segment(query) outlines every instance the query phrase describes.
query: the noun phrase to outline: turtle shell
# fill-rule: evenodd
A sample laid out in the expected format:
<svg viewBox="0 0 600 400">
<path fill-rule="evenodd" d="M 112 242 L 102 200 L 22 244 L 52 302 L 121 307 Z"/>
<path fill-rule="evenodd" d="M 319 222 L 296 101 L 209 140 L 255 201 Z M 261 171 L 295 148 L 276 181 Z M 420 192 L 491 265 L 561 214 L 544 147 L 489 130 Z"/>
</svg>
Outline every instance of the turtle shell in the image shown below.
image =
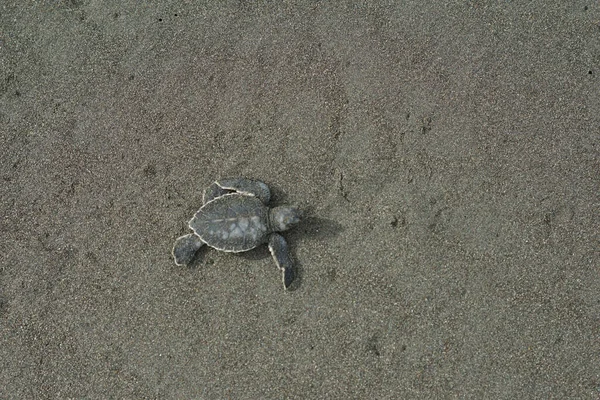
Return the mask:
<svg viewBox="0 0 600 400">
<path fill-rule="evenodd" d="M 219 250 L 230 252 L 243 252 L 254 248 L 266 242 L 268 231 L 268 208 L 257 198 L 251 195 L 233 193 L 218 197 L 204 205 L 189 222 L 189 226 L 200 239 L 210 246 Z"/>
</svg>

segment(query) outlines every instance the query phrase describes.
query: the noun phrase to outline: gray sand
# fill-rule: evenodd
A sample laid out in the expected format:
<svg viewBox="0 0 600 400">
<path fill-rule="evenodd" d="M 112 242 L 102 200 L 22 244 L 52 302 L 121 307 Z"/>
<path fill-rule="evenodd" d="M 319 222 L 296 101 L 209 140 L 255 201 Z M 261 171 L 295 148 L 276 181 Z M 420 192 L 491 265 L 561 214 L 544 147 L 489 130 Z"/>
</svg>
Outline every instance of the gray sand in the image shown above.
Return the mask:
<svg viewBox="0 0 600 400">
<path fill-rule="evenodd" d="M 357 398 L 598 399 L 600 395 L 600 274 L 599 270 L 600 158 L 600 7 L 598 2 L 453 2 L 405 2 L 400 6 L 331 6 L 313 0 L 275 7 L 244 2 L 205 7 L 190 1 L 164 1 L 161 6 L 73 0 L 56 2 L 3 2 L 0 6 L 0 140 L 1 150 L 0 335 L 0 398 L 13 399 Z M 265 246 L 241 257 L 207 250 L 191 268 L 175 267 L 169 251 L 176 236 L 187 233 L 186 222 L 201 204 L 202 189 L 216 178 L 241 175 L 261 179 L 274 187 L 276 204 L 295 203 L 308 210 L 310 218 L 287 235 L 300 275 L 294 291 L 284 292 L 279 274 Z"/>
</svg>

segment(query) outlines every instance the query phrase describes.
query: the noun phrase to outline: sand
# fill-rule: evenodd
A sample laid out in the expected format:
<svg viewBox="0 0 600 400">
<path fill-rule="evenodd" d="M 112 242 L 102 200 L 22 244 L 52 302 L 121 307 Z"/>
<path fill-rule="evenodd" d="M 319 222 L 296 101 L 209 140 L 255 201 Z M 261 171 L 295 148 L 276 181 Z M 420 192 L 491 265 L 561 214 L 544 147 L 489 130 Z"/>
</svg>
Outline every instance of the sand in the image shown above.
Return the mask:
<svg viewBox="0 0 600 400">
<path fill-rule="evenodd" d="M 4 2 L 0 7 L 0 143 L 1 149 L 0 334 L 0 399 L 448 399 L 598 399 L 600 395 L 600 128 L 600 6 L 595 2 L 403 2 L 390 6 L 385 2 L 218 2 L 162 1 L 159 6 L 132 2 L 71 0 L 58 2 Z M 187 232 L 186 222 L 201 205 L 202 190 L 217 177 L 244 176 L 265 180 L 274 190 L 274 204 L 298 204 L 309 215 L 298 228 L 285 234 L 297 263 L 298 278 L 292 291 L 283 291 L 281 277 L 265 247 L 240 256 L 206 250 L 190 268 L 175 266 L 170 253 L 174 239 Z"/>
</svg>

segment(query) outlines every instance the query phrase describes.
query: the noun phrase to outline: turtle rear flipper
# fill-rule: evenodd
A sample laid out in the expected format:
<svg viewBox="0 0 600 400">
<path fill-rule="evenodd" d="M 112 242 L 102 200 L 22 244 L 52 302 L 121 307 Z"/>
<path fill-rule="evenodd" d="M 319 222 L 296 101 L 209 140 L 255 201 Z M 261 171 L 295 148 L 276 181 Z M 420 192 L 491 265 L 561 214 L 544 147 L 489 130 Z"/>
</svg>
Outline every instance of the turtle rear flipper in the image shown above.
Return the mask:
<svg viewBox="0 0 600 400">
<path fill-rule="evenodd" d="M 287 244 L 283 236 L 276 233 L 270 234 L 268 246 L 271 253 L 278 267 L 282 272 L 282 278 L 285 290 L 289 288 L 295 277 L 292 260 L 291 260 Z"/>
<path fill-rule="evenodd" d="M 189 264 L 193 260 L 196 253 L 204 244 L 200 238 L 193 233 L 179 237 L 176 241 L 173 248 L 172 253 L 176 265 L 180 266 Z"/>
</svg>

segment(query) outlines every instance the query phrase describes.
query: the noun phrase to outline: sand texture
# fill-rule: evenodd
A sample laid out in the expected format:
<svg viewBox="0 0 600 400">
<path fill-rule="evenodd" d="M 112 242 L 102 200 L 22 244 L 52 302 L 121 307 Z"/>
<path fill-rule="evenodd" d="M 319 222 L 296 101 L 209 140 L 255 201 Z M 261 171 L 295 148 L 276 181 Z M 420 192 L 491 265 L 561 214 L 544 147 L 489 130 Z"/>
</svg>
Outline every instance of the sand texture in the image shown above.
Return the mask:
<svg viewBox="0 0 600 400">
<path fill-rule="evenodd" d="M 594 1 L 483 2 L 166 1 L 156 2 L 78 0 L 25 2 L 6 0 L 0 6 L 0 399 L 599 399 L 600 382 L 600 4 Z M 202 190 L 218 177 L 254 177 L 271 185 L 274 205 L 296 204 L 308 213 L 301 225 L 286 234 L 299 274 L 292 291 L 283 291 L 281 277 L 265 245 L 242 256 L 207 250 L 189 267 L 176 267 L 170 253 L 175 237 L 188 233 L 187 222 L 202 203 Z"/>
</svg>

